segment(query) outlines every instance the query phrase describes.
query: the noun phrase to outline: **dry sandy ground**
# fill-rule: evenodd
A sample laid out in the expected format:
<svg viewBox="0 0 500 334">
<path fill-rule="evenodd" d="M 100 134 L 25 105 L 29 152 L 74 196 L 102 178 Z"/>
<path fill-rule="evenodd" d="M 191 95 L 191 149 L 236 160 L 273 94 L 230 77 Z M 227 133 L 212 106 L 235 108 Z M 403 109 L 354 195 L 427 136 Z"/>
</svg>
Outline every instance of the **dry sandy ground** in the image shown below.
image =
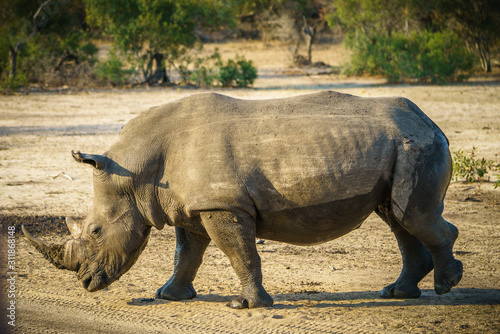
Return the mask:
<svg viewBox="0 0 500 334">
<path fill-rule="evenodd" d="M 234 311 L 225 305 L 238 293 L 239 283 L 226 258 L 213 244 L 209 247 L 195 283 L 199 296 L 183 303 L 154 299 L 154 292 L 171 276 L 175 244 L 174 229 L 154 230 L 148 246 L 133 268 L 105 291 L 90 293 L 82 289 L 73 272 L 58 270 L 42 258 L 20 233 L 16 234 L 16 253 L 15 298 L 8 299 L 5 289 L 0 292 L 7 301 L 15 300 L 15 327 L 8 327 L 14 333 L 355 333 L 500 333 L 500 286 L 499 267 L 500 233 L 498 227 L 500 212 L 500 189 L 493 189 L 493 182 L 474 185 L 452 182 L 446 199 L 445 218 L 459 227 L 460 235 L 455 247 L 456 257 L 464 262 L 464 278 L 451 293 L 441 296 L 434 294 L 431 274 L 421 282 L 422 298 L 415 300 L 385 300 L 377 297 L 382 287 L 393 282 L 400 273 L 401 261 L 396 242 L 387 225 L 372 215 L 361 228 L 340 239 L 313 247 L 300 247 L 268 241 L 258 246 L 263 262 L 264 285 L 276 302 L 271 308 Z M 0 96 L 0 214 L 2 230 L 0 245 L 7 244 L 6 228 L 24 223 L 39 237 L 55 241 L 69 234 L 62 224 L 61 216 L 84 217 L 92 200 L 91 170 L 74 162 L 70 155 L 71 150 L 100 154 L 114 141 L 121 126 L 143 109 L 198 91 L 170 89 L 111 91 Z M 286 68 L 278 57 L 286 57 L 286 52 L 271 48 L 276 57 L 274 67 L 267 65 L 254 89 L 221 91 L 231 96 L 256 99 L 296 95 L 323 88 L 364 96 L 406 96 L 416 103 L 448 134 L 452 150 L 477 148 L 476 155 L 500 162 L 500 85 L 490 83 L 480 83 L 445 86 L 390 86 L 381 84 L 381 80 L 363 80 L 316 75 L 301 75 L 302 71 Z M 4 284 L 8 277 L 5 259 L 1 259 L 1 280 Z M 0 315 L 4 320 L 7 312 L 2 305 Z M 258 57 L 263 64 L 270 63 Z"/>
</svg>

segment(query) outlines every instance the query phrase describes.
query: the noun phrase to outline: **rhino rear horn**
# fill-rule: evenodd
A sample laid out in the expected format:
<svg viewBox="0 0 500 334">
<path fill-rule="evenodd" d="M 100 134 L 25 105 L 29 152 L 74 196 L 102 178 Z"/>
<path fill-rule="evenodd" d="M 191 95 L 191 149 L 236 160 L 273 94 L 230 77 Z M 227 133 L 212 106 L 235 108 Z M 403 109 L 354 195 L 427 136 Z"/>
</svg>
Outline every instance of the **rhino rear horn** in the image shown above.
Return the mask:
<svg viewBox="0 0 500 334">
<path fill-rule="evenodd" d="M 71 152 L 73 157 L 77 162 L 89 164 L 95 168 L 101 170 L 105 169 L 107 161 L 109 160 L 106 156 L 93 154 L 89 154 L 81 153 L 80 151 L 76 152 L 76 153 L 73 151 Z"/>
<path fill-rule="evenodd" d="M 84 250 L 81 243 L 81 239 L 72 239 L 60 244 L 47 243 L 32 235 L 23 225 L 22 230 L 24 234 L 33 246 L 50 262 L 59 269 L 66 269 L 74 271 L 78 270 L 80 265 L 83 261 Z"/>
</svg>

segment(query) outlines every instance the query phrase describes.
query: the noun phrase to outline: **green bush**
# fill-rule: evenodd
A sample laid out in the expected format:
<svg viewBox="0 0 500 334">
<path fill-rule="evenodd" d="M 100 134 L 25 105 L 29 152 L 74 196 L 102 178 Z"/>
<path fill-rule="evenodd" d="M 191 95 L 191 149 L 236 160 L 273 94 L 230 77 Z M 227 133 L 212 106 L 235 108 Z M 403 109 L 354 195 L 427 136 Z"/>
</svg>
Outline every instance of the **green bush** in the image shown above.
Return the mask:
<svg viewBox="0 0 500 334">
<path fill-rule="evenodd" d="M 96 61 L 96 57 L 99 50 L 97 46 L 91 42 L 87 42 L 89 43 L 82 44 L 79 48 L 79 56 L 81 61 L 88 61 L 91 65 L 95 63 Z"/>
<path fill-rule="evenodd" d="M 80 37 L 74 38 L 75 34 L 71 35 L 66 39 L 61 40 L 52 35 L 39 34 L 27 43 L 22 45 L 17 54 L 16 71 L 14 78 L 10 77 L 11 66 L 9 54 L 9 44 L 7 39 L 0 37 L 0 88 L 3 90 L 16 90 L 23 86 L 35 84 L 39 87 L 49 87 L 74 84 L 78 81 L 82 82 L 93 71 L 92 67 L 96 60 L 98 49 L 94 44 Z M 58 66 L 61 60 L 65 50 L 78 57 L 78 62 L 73 59 L 64 66 Z M 82 71 L 81 68 L 91 68 L 91 71 Z"/>
<path fill-rule="evenodd" d="M 347 46 L 354 50 L 350 65 L 345 69 L 345 73 L 359 75 L 365 73 L 372 75 L 383 75 L 391 82 L 397 82 L 407 80 L 423 82 L 442 83 L 452 81 L 460 81 L 466 79 L 472 71 L 474 62 L 474 56 L 468 52 L 462 40 L 455 34 L 451 32 L 440 32 L 434 33 L 428 32 L 413 33 L 408 36 L 400 33 L 396 33 L 390 36 L 372 36 L 362 35 L 356 40 L 349 40 Z"/>
<path fill-rule="evenodd" d="M 0 77 L 0 89 L 7 91 L 15 91 L 22 87 L 26 87 L 31 83 L 42 83 L 45 77 L 44 74 L 48 72 L 53 68 L 54 58 L 52 54 L 44 52 L 44 51 L 40 43 L 36 43 L 36 41 L 33 41 L 22 47 L 17 54 L 16 69 L 15 75 L 12 78 L 10 74 L 11 69 L 11 65 L 10 61 L 4 65 L 3 73 Z"/>
<path fill-rule="evenodd" d="M 28 80 L 25 75 L 21 73 L 17 73 L 14 77 L 10 77 L 9 75 L 5 75 L 4 77 L 0 78 L 0 91 L 7 92 L 11 92 L 16 91 L 20 88 L 22 87 L 26 87 L 28 84 Z"/>
<path fill-rule="evenodd" d="M 230 59 L 223 61 L 217 49 L 212 55 L 205 57 L 198 57 L 194 62 L 192 57 L 186 56 L 182 57 L 182 64 L 177 67 L 184 84 L 193 84 L 199 86 L 214 86 L 219 85 L 223 87 L 230 87 L 234 86 L 241 87 L 246 87 L 251 86 L 257 77 L 257 70 L 252 61 L 248 60 L 241 56 L 238 56 L 234 59 Z"/>
<path fill-rule="evenodd" d="M 237 58 L 238 74 L 236 80 L 235 78 L 236 84 L 240 87 L 247 87 L 253 85 L 254 81 L 258 78 L 257 69 L 253 64 L 252 60 L 247 60 L 243 57 Z"/>
<path fill-rule="evenodd" d="M 221 66 L 217 77 L 219 81 L 223 87 L 228 87 L 232 86 L 238 76 L 238 68 L 237 64 L 234 60 L 230 59 L 227 62 Z"/>
<path fill-rule="evenodd" d="M 484 177 L 493 166 L 493 162 L 489 161 L 484 158 L 479 159 L 475 157 L 475 153 L 476 147 L 473 147 L 469 155 L 464 154 L 464 152 L 460 149 L 455 153 L 453 161 L 453 175 L 455 181 L 462 179 L 467 183 L 480 182 L 484 181 Z"/>
<path fill-rule="evenodd" d="M 243 57 L 237 56 L 235 60 L 230 59 L 224 64 L 222 61 L 220 64 L 220 69 L 217 77 L 219 81 L 223 87 L 229 87 L 235 85 L 239 87 L 247 87 L 253 84 L 253 83 L 257 77 L 257 69 L 253 66 L 253 62 L 251 60 L 247 60 Z"/>
<path fill-rule="evenodd" d="M 9 40 L 5 37 L 7 34 L 5 30 L 0 28 L 0 80 L 6 75 L 8 75 L 8 71 L 10 66 L 10 62 L 9 51 L 10 44 Z"/>
<path fill-rule="evenodd" d="M 202 58 L 197 58 L 194 63 L 194 69 L 191 71 L 189 71 L 189 80 L 197 86 L 208 87 L 215 85 L 217 80 L 218 64 L 222 61 L 217 49 L 212 55 Z"/>
<path fill-rule="evenodd" d="M 124 65 L 122 61 L 115 53 L 111 52 L 109 58 L 105 61 L 97 63 L 95 70 L 97 77 L 103 82 L 112 84 L 114 86 L 122 86 L 128 82 L 134 70 L 124 69 Z"/>
</svg>

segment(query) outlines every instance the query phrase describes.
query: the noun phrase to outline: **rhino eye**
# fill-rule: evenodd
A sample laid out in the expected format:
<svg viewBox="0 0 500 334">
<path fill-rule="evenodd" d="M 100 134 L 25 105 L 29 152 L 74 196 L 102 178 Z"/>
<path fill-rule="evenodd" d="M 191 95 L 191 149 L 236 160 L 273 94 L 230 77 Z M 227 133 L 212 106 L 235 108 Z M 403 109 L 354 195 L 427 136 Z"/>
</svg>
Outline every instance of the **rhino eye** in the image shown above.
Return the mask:
<svg viewBox="0 0 500 334">
<path fill-rule="evenodd" d="M 91 225 L 90 231 L 91 235 L 95 237 L 99 235 L 100 235 L 101 231 L 101 227 L 96 225 L 92 226 Z"/>
</svg>

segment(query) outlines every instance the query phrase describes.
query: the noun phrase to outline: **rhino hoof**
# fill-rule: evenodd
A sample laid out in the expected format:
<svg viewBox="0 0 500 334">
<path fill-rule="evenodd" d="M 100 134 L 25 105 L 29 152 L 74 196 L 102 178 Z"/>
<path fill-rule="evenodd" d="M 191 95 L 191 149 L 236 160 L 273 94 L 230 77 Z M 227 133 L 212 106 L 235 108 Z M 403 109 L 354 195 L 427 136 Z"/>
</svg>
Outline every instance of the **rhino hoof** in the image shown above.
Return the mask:
<svg viewBox="0 0 500 334">
<path fill-rule="evenodd" d="M 381 293 L 381 298 L 391 299 L 392 298 L 397 299 L 401 299 L 418 298 L 421 296 L 421 292 L 419 288 L 418 287 L 406 288 L 397 285 L 397 283 L 394 283 L 384 288 Z"/>
<path fill-rule="evenodd" d="M 270 299 L 266 299 L 252 300 L 249 303 L 248 299 L 247 299 L 242 296 L 240 296 L 231 301 L 231 302 L 228 306 L 235 309 L 255 308 L 262 307 L 269 307 L 273 305 L 273 301 L 271 297 L 269 296 Z"/>
<path fill-rule="evenodd" d="M 253 308 L 264 307 L 268 307 L 273 305 L 273 301 L 272 297 L 268 294 L 262 286 L 254 290 L 252 289 L 247 289 L 246 292 L 234 299 L 228 306 L 235 309 Z"/>
<path fill-rule="evenodd" d="M 197 294 L 192 284 L 185 286 L 175 286 L 167 282 L 165 285 L 158 289 L 156 293 L 155 298 L 160 299 L 164 299 L 176 301 L 185 300 L 194 298 Z"/>
<path fill-rule="evenodd" d="M 455 259 L 454 268 L 452 270 L 446 273 L 439 279 L 435 278 L 435 292 L 440 295 L 450 292 L 451 288 L 458 284 L 462 277 L 463 269 L 463 265 L 461 261 Z"/>
<path fill-rule="evenodd" d="M 231 302 L 228 306 L 235 309 L 242 309 L 249 308 L 248 301 L 244 298 L 240 296 L 240 297 L 237 298 L 231 301 Z"/>
</svg>

